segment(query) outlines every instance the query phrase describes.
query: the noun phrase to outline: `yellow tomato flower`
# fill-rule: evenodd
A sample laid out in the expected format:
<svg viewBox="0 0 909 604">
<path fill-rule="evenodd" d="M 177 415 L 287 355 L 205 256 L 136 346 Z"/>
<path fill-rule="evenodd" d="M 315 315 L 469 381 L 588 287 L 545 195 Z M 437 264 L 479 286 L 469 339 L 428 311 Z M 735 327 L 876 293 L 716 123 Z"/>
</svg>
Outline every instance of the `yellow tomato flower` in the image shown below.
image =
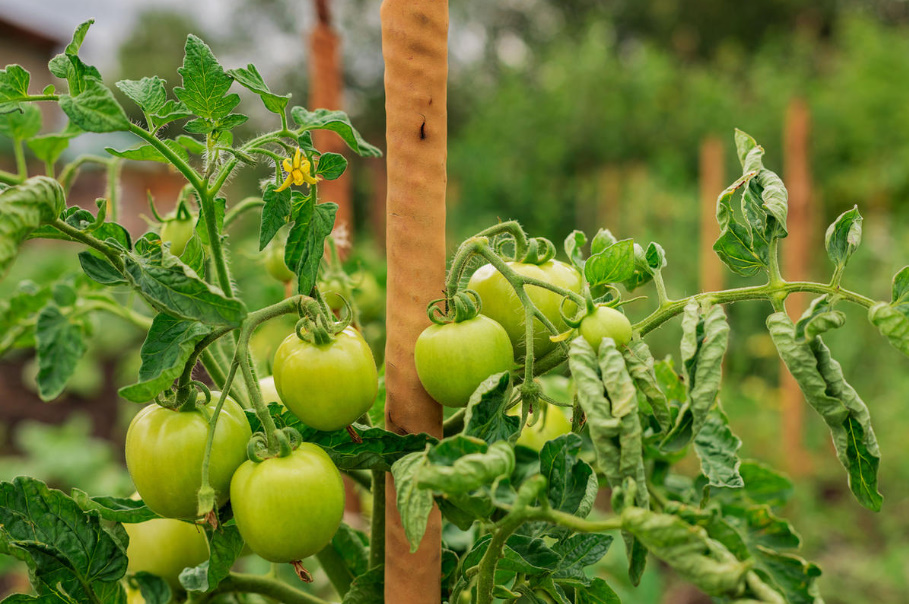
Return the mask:
<svg viewBox="0 0 909 604">
<path fill-rule="evenodd" d="M 314 177 L 310 174 L 311 164 L 309 160 L 303 155 L 300 148 L 297 148 L 292 163 L 289 158 L 284 159 L 282 165 L 287 175 L 286 180 L 274 191 L 279 192 L 288 188 L 292 183 L 300 187 L 304 182 L 311 185 L 316 184 L 320 178 Z"/>
</svg>

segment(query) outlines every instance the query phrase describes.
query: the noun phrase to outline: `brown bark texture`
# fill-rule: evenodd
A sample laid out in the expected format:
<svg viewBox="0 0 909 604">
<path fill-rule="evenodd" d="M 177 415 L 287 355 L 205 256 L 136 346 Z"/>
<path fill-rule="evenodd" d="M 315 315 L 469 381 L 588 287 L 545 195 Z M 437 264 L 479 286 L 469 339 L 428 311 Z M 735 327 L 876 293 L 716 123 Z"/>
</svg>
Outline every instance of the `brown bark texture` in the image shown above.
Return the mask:
<svg viewBox="0 0 909 604">
<path fill-rule="evenodd" d="M 700 217 L 699 276 L 700 291 L 717 291 L 723 288 L 724 267 L 712 247 L 721 233 L 716 218 L 716 200 L 726 186 L 724 164 L 723 145 L 720 139 L 714 136 L 710 136 L 702 141 L 699 158 L 699 182 L 701 205 Z"/>
<path fill-rule="evenodd" d="M 790 102 L 786 115 L 784 135 L 784 181 L 788 189 L 789 211 L 788 217 L 789 235 L 782 243 L 782 266 L 784 276 L 789 280 L 804 280 L 810 277 L 810 262 L 815 242 L 814 229 L 816 224 L 815 209 L 811 191 L 810 148 L 810 110 L 802 99 L 795 98 Z M 781 397 L 783 448 L 787 471 L 794 476 L 804 475 L 811 469 L 810 459 L 803 443 L 805 401 L 797 383 L 781 362 Z M 791 318 L 796 321 L 806 309 L 809 295 L 803 293 L 790 296 L 787 300 L 787 309 Z"/>
<path fill-rule="evenodd" d="M 429 324 L 425 306 L 443 292 L 446 266 L 445 213 L 447 134 L 447 55 L 448 3 L 444 0 L 384 0 L 381 7 L 382 43 L 385 66 L 387 164 L 386 249 L 388 265 L 386 371 L 386 428 L 399 434 L 424 432 L 441 437 L 442 409 L 422 388 L 416 372 L 413 354 L 417 337 Z M 410 554 L 395 501 L 395 491 L 389 475 L 386 504 L 386 538 L 385 601 L 389 604 L 439 603 L 440 599 L 441 519 L 437 509 L 433 511 L 422 543 L 416 554 Z"/>
<path fill-rule="evenodd" d="M 340 38 L 332 26 L 328 0 L 315 0 L 318 19 L 309 39 L 310 63 L 310 84 L 309 109 L 325 108 L 335 110 L 343 110 L 343 66 L 340 47 Z M 336 221 L 337 228 L 346 227 L 349 241 L 353 238 L 353 211 L 351 191 L 350 169 L 338 179 L 321 181 L 319 185 L 319 196 L 321 202 L 333 202 L 339 205 Z M 348 155 L 346 145 L 338 135 L 328 130 L 314 130 L 313 139 L 316 148 L 323 152 L 330 152 Z"/>
</svg>

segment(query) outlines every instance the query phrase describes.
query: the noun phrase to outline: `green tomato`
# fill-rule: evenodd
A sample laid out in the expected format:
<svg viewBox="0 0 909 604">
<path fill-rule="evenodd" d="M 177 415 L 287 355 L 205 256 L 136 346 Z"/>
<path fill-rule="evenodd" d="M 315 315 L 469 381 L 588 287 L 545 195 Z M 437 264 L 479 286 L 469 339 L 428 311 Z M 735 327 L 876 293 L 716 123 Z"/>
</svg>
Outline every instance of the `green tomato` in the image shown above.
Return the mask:
<svg viewBox="0 0 909 604">
<path fill-rule="evenodd" d="M 127 431 L 125 455 L 127 467 L 137 490 L 147 506 L 158 514 L 167 518 L 195 519 L 197 515 L 197 493 L 201 486 L 201 468 L 209 430 L 208 419 L 199 408 L 189 411 L 176 411 L 152 403 L 141 410 L 133 419 Z M 215 432 L 209 470 L 210 485 L 215 491 L 219 507 L 227 501 L 231 477 L 238 466 L 247 459 L 247 444 L 251 436 L 251 430 L 243 409 L 233 399 L 227 398 L 222 408 Z M 207 407 L 209 413 L 213 411 L 221 393 L 212 392 L 212 399 Z"/>
<path fill-rule="evenodd" d="M 329 543 L 340 525 L 345 505 L 344 486 L 339 472 L 327 454 L 319 447 L 310 443 L 303 443 L 288 456 L 268 458 L 260 463 L 248 461 L 238 468 L 231 482 L 230 492 L 233 514 L 241 535 L 254 553 L 271 562 L 291 562 L 304 559 L 318 552 Z"/>
<path fill-rule="evenodd" d="M 291 282 L 294 279 L 295 275 L 287 266 L 284 259 L 285 251 L 285 245 L 278 243 L 275 239 L 266 246 L 264 253 L 264 260 L 265 268 L 269 275 L 275 279 L 283 283 Z"/>
<path fill-rule="evenodd" d="M 191 215 L 189 219 L 183 220 L 177 218 L 176 213 L 172 212 L 167 215 L 161 227 L 160 236 L 164 243 L 171 243 L 170 251 L 174 256 L 181 256 L 188 242 L 191 238 L 195 230 L 196 217 Z"/>
<path fill-rule="evenodd" d="M 133 524 L 122 524 L 130 538 L 127 550 L 129 572 L 147 572 L 158 576 L 167 581 L 173 590 L 182 590 L 178 578 L 184 568 L 197 566 L 209 558 L 209 547 L 204 531 L 199 527 L 191 523 L 169 518 L 161 518 Z M 143 601 L 140 594 L 137 602 Z"/>
<path fill-rule="evenodd" d="M 378 390 L 378 379 L 376 366 L 371 350 L 361 335 L 352 326 L 333 336 L 330 342 L 320 345 L 300 340 L 295 333 L 290 334 L 276 351 L 273 366 L 273 374 L 280 401 L 306 425 L 322 431 L 332 431 L 348 426 L 371 407 Z"/>
<path fill-rule="evenodd" d="M 597 305 L 594 311 L 582 319 L 579 328 L 580 335 L 597 351 L 603 338 L 608 337 L 613 339 L 617 347 L 626 346 L 632 338 L 632 326 L 627 317 L 621 312 L 613 308 L 603 305 Z"/>
<path fill-rule="evenodd" d="M 414 355 L 417 373 L 423 386 L 433 399 L 446 406 L 455 407 L 464 407 L 481 382 L 491 375 L 510 370 L 514 364 L 513 350 L 507 333 L 503 327 L 488 317 L 481 314 L 460 323 L 434 324 L 425 329 L 417 339 Z"/>
<path fill-rule="evenodd" d="M 561 408 L 554 405 L 549 405 L 545 410 L 545 418 L 538 421 L 532 426 L 525 426 L 516 443 L 540 452 L 545 443 L 571 431 L 571 423 Z M 547 405 L 542 401 L 538 401 L 533 407 L 536 413 L 542 412 Z M 520 406 L 511 409 L 513 414 L 519 414 Z"/>
<path fill-rule="evenodd" d="M 259 385 L 261 392 L 263 402 L 267 405 L 268 403 L 275 402 L 281 403 L 281 400 L 276 388 L 274 376 L 267 376 L 259 380 Z"/>
<path fill-rule="evenodd" d="M 511 285 L 490 263 L 479 268 L 470 279 L 468 287 L 478 292 L 482 302 L 481 312 L 502 325 L 512 341 L 516 358 L 523 358 L 525 351 L 525 310 Z M 540 265 L 512 262 L 506 264 L 520 274 L 538 279 L 577 293 L 582 291 L 583 279 L 579 272 L 568 264 L 555 260 L 550 260 Z M 527 286 L 525 290 L 529 298 L 560 332 L 568 329 L 559 312 L 563 298 L 556 293 L 536 286 Z M 553 350 L 558 345 L 549 339 L 551 334 L 538 319 L 534 319 L 534 356 L 538 358 Z M 569 316 L 578 309 L 573 302 L 566 302 L 563 310 Z"/>
</svg>

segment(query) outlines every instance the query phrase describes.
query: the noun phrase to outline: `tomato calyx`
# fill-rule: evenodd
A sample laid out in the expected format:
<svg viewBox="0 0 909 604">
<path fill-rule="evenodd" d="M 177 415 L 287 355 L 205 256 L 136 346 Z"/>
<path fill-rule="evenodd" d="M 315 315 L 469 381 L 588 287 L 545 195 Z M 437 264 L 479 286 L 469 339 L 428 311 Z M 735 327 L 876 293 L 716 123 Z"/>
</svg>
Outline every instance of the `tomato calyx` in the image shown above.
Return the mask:
<svg viewBox="0 0 909 604">
<path fill-rule="evenodd" d="M 556 246 L 549 240 L 542 237 L 538 237 L 529 239 L 526 251 L 520 262 L 527 264 L 541 265 L 553 259 L 556 255 Z"/>
<path fill-rule="evenodd" d="M 285 427 L 275 431 L 274 435 L 277 446 L 277 450 L 270 450 L 268 444 L 268 439 L 264 433 L 258 432 L 252 436 L 247 445 L 247 456 L 249 460 L 255 463 L 260 463 L 268 459 L 289 456 L 303 441 L 301 434 L 295 429 L 291 427 Z"/>
<path fill-rule="evenodd" d="M 319 346 L 327 345 L 332 341 L 335 335 L 341 332 L 351 324 L 353 316 L 352 306 L 345 298 L 341 297 L 346 309 L 339 320 L 334 320 L 334 315 L 330 315 L 317 301 L 311 298 L 301 302 L 300 309 L 300 319 L 295 326 L 295 332 L 298 338 L 302 341 Z"/>
<path fill-rule="evenodd" d="M 473 319 L 482 311 L 482 302 L 478 293 L 470 288 L 456 292 L 451 298 L 440 298 L 432 301 L 427 308 L 428 317 L 435 325 L 443 325 L 451 323 L 459 323 Z M 444 307 L 440 305 L 444 302 Z"/>
</svg>

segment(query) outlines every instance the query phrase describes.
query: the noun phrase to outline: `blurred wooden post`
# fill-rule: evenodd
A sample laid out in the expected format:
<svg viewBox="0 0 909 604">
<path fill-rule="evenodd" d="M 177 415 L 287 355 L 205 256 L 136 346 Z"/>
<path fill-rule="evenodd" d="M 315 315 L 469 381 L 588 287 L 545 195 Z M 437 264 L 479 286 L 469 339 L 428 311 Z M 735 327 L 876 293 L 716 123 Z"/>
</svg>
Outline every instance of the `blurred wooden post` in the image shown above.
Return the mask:
<svg viewBox="0 0 909 604">
<path fill-rule="evenodd" d="M 720 139 L 711 135 L 701 142 L 699 158 L 699 184 L 701 204 L 700 219 L 699 272 L 699 283 L 700 291 L 717 291 L 723 289 L 723 265 L 714 252 L 713 245 L 721 233 L 716 218 L 716 199 L 727 185 L 724 172 L 723 144 Z"/>
<path fill-rule="evenodd" d="M 329 0 L 314 0 L 317 16 L 317 22 L 310 36 L 309 45 L 310 59 L 310 85 L 309 106 L 311 110 L 321 108 L 336 110 L 343 109 L 343 66 L 340 48 L 340 38 L 333 28 Z M 320 201 L 333 202 L 339 205 L 336 221 L 336 229 L 346 229 L 347 240 L 353 242 L 353 213 L 350 175 L 349 170 L 337 180 L 322 180 L 319 185 Z M 316 130 L 312 133 L 315 146 L 322 152 L 331 152 L 344 154 L 347 149 L 342 139 L 333 132 L 326 130 Z M 346 254 L 347 249 L 340 249 L 343 258 Z"/>
<path fill-rule="evenodd" d="M 816 221 L 811 189 L 810 150 L 810 111 L 803 99 L 793 97 L 787 109 L 784 130 L 784 159 L 783 178 L 788 190 L 789 207 L 788 222 L 789 235 L 782 243 L 782 266 L 784 278 L 791 281 L 805 280 L 809 277 Z M 810 470 L 810 460 L 804 447 L 803 436 L 805 401 L 800 389 L 791 374 L 781 361 L 780 375 L 783 449 L 787 471 L 794 476 L 803 475 Z M 794 294 L 787 299 L 787 310 L 792 320 L 797 320 L 806 309 L 809 296 L 805 294 Z"/>
</svg>

